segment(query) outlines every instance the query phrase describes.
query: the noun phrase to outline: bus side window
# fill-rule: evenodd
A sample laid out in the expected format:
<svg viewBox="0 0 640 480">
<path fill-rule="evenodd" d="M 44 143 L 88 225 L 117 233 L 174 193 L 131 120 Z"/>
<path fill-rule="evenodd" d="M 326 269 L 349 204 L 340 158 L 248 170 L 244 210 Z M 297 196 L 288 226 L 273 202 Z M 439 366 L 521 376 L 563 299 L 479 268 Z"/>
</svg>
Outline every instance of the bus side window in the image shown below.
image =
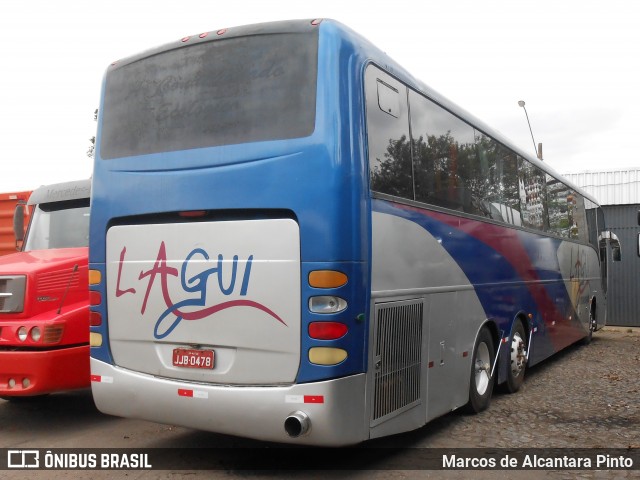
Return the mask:
<svg viewBox="0 0 640 480">
<path fill-rule="evenodd" d="M 365 74 L 365 83 L 367 111 L 367 124 L 369 153 L 370 185 L 371 190 L 411 200 L 414 198 L 413 174 L 412 170 L 406 87 L 389 75 L 373 66 L 369 66 Z"/>
</svg>

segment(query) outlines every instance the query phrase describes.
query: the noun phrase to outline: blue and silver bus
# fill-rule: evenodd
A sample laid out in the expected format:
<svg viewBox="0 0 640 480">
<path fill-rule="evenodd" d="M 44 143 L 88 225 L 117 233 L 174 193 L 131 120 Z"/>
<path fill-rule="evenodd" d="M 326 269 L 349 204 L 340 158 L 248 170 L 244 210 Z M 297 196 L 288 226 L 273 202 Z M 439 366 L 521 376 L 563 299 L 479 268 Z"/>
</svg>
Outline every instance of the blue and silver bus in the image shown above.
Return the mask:
<svg viewBox="0 0 640 480">
<path fill-rule="evenodd" d="M 413 429 L 462 406 L 475 413 L 487 408 L 496 385 L 515 393 L 523 382 L 525 370 L 578 340 L 586 340 L 605 323 L 607 247 L 612 241 L 597 202 L 477 119 L 419 81 L 368 41 L 334 20 L 307 20 L 260 24 L 201 33 L 111 64 L 105 74 L 99 111 L 90 224 L 91 378 L 96 406 L 105 413 L 271 441 L 313 445 L 345 445 Z"/>
</svg>

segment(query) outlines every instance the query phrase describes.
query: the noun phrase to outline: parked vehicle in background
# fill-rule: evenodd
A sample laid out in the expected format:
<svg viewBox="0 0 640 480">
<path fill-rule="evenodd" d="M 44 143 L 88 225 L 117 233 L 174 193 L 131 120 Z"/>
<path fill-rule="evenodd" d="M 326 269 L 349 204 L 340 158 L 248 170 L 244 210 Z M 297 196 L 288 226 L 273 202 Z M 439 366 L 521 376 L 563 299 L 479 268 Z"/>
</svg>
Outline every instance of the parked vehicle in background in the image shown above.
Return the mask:
<svg viewBox="0 0 640 480">
<path fill-rule="evenodd" d="M 16 205 L 20 203 L 25 204 L 31 194 L 30 190 L 25 192 L 0 193 L 0 256 L 16 252 L 18 247 L 13 228 L 13 221 Z M 28 223 L 29 213 L 29 209 L 24 208 L 23 211 L 24 224 Z"/>
<path fill-rule="evenodd" d="M 17 241 L 24 241 L 22 251 L 0 257 L 0 397 L 8 400 L 45 394 L 56 391 L 89 387 L 89 323 L 87 273 L 90 182 L 83 180 L 40 187 L 32 193 L 28 201 L 32 214 L 25 239 L 23 222 L 25 205 L 16 205 L 14 227 Z"/>
</svg>

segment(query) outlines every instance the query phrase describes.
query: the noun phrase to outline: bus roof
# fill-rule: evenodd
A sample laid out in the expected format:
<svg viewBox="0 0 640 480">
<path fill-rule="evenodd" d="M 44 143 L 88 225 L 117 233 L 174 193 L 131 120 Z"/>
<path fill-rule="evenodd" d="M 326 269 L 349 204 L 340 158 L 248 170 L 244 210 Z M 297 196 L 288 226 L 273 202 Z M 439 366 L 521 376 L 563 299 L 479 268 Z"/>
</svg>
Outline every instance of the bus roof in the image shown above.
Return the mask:
<svg viewBox="0 0 640 480">
<path fill-rule="evenodd" d="M 28 204 L 31 205 L 63 201 L 89 198 L 91 189 L 91 181 L 87 179 L 85 180 L 72 181 L 55 184 L 41 186 L 33 192 L 29 199 Z"/>
<path fill-rule="evenodd" d="M 231 38 L 282 33 L 301 33 L 318 28 L 317 24 L 311 24 L 316 20 L 288 20 L 251 24 L 218 29 L 193 35 L 188 35 L 184 37 L 162 45 L 157 46 L 133 55 L 114 61 L 107 69 L 107 71 L 114 70 L 143 59 L 171 50 L 187 47 L 197 43 L 222 41 Z"/>
</svg>

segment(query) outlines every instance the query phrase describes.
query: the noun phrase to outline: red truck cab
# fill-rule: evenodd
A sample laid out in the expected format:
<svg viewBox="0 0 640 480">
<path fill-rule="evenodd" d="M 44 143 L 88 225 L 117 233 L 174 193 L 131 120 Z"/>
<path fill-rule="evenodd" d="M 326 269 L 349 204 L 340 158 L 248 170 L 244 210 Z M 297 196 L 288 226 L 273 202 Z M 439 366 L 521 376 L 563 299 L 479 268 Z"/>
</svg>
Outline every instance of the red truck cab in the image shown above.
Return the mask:
<svg viewBox="0 0 640 480">
<path fill-rule="evenodd" d="M 57 391 L 90 387 L 89 350 L 88 263 L 88 248 L 90 181 L 84 180 L 40 187 L 33 192 L 28 201 L 32 214 L 22 251 L 0 257 L 0 397 L 9 400 L 42 395 Z M 25 216 L 18 205 L 15 224 L 16 236 L 21 241 L 21 219 Z"/>
</svg>

